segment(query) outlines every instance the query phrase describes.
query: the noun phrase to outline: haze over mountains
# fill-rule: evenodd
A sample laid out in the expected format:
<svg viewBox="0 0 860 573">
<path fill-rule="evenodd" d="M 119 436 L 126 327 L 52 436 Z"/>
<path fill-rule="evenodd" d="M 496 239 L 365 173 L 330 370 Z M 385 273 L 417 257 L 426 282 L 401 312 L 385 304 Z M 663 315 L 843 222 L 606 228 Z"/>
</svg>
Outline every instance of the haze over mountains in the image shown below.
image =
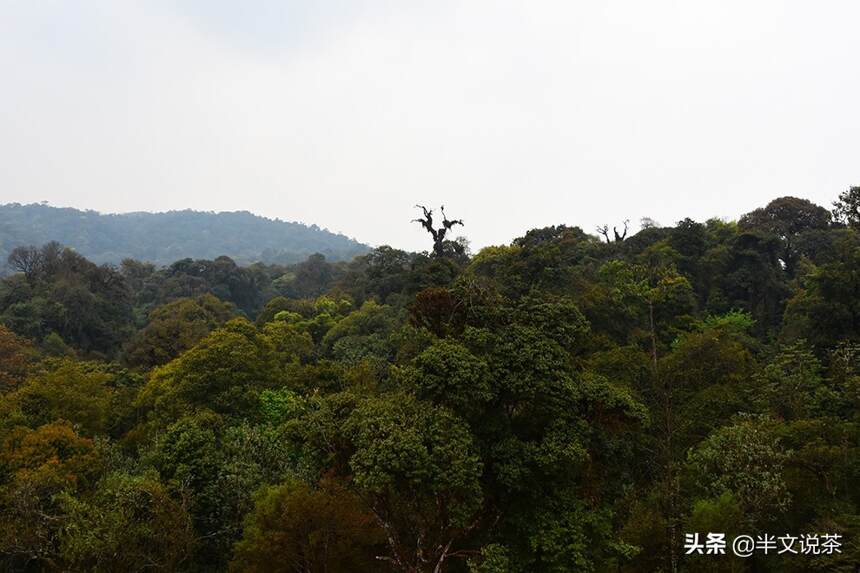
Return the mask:
<svg viewBox="0 0 860 573">
<path fill-rule="evenodd" d="M 237 263 L 248 264 L 257 261 L 286 264 L 299 261 L 314 253 L 321 253 L 331 261 L 348 260 L 369 250 L 368 246 L 353 239 L 317 226 L 266 218 L 245 211 L 216 213 L 187 210 L 158 213 L 139 212 L 122 214 L 102 214 L 95 211 L 53 207 L 48 205 L 11 203 L 0 206 L 0 258 L 4 261 L 13 248 L 22 245 L 40 245 L 53 240 L 71 247 L 92 261 L 99 263 L 118 263 L 127 257 L 165 265 L 186 257 L 213 259 L 222 255 L 231 256 Z"/>
</svg>

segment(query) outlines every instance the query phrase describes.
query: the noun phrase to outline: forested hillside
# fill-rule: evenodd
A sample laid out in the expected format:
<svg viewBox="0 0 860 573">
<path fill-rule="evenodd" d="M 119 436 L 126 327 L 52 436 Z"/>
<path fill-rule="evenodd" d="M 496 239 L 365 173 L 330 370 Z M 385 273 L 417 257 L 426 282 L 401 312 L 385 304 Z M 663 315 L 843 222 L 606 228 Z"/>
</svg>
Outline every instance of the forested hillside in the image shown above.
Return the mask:
<svg viewBox="0 0 860 573">
<path fill-rule="evenodd" d="M 344 262 L 313 256 L 298 264 L 241 264 L 168 250 L 178 261 L 162 267 L 134 260 L 103 267 L 58 244 L 35 245 L 9 253 L 14 274 L 0 281 L 0 561 L 7 571 L 462 572 L 857 572 L 860 556 L 860 188 L 851 188 L 829 209 L 799 198 L 783 197 L 732 222 L 683 220 L 670 227 L 648 226 L 633 236 L 595 234 L 563 225 L 531 230 L 508 245 L 486 248 L 473 255 L 436 232 L 426 254 L 381 247 Z M 740 535 L 839 535 L 840 549 L 749 556 L 685 554 L 685 533 Z M 141 249 L 159 249 L 160 236 L 139 237 Z M 112 221 L 135 234 L 135 218 Z"/>
<path fill-rule="evenodd" d="M 247 212 L 200 212 L 188 210 L 153 213 L 100 214 L 96 212 L 34 204 L 24 205 L 12 203 L 0 206 L 0 260 L 4 260 L 16 246 L 40 244 L 56 241 L 75 250 L 94 262 L 119 264 L 123 259 L 129 258 L 166 265 L 184 257 L 211 258 L 226 255 L 243 264 L 259 261 L 284 264 L 298 262 L 315 253 L 322 254 L 331 260 L 348 260 L 370 249 L 354 240 L 318 227 L 260 217 Z"/>
</svg>

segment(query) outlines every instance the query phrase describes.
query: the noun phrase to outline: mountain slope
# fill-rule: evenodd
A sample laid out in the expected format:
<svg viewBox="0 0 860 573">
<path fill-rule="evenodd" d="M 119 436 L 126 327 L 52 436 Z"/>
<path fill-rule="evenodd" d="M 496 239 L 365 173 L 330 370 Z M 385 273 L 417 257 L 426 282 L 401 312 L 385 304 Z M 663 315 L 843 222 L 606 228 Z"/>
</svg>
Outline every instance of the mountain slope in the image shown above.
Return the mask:
<svg viewBox="0 0 860 573">
<path fill-rule="evenodd" d="M 153 213 L 101 214 L 97 212 L 35 204 L 24 205 L 13 203 L 0 206 L 0 263 L 4 262 L 10 251 L 19 245 L 39 245 L 53 240 L 73 248 L 96 263 L 117 263 L 128 257 L 160 264 L 168 264 L 185 257 L 211 259 L 224 254 L 244 265 L 256 261 L 286 263 L 299 261 L 314 253 L 322 253 L 330 260 L 347 260 L 367 251 L 369 247 L 347 237 L 316 226 L 261 217 L 245 211 L 213 213 L 188 210 Z"/>
</svg>

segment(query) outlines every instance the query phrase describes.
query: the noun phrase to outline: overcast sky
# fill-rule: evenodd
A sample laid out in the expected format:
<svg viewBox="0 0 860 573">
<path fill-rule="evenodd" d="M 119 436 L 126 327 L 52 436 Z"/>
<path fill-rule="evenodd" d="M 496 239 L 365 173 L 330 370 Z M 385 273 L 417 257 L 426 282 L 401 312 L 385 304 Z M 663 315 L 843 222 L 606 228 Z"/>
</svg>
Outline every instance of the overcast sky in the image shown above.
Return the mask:
<svg viewBox="0 0 860 573">
<path fill-rule="evenodd" d="M 734 218 L 781 195 L 797 195 L 829 207 L 839 192 L 860 182 L 860 1 L 525 1 L 199 0 L 98 1 L 0 0 L 0 202 L 39 202 L 111 212 L 178 209 L 237 210 L 317 224 L 371 243 L 421 250 L 430 246 L 413 219 L 415 203 L 445 204 L 449 215 L 464 218 L 473 248 L 509 242 L 530 228 L 565 223 L 593 232 L 595 225 L 650 217 L 666 225 L 686 216 Z"/>
</svg>

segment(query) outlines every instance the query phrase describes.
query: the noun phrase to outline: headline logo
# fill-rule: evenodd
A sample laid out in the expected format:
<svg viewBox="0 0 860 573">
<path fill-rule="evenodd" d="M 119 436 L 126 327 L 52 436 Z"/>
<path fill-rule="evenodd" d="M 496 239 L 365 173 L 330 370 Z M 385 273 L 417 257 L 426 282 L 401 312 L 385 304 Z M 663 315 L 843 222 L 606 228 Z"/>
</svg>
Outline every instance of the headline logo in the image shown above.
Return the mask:
<svg viewBox="0 0 860 573">
<path fill-rule="evenodd" d="M 737 557 L 746 558 L 757 554 L 768 555 L 773 554 L 778 555 L 787 553 L 801 555 L 830 555 L 836 553 L 841 553 L 842 536 L 838 534 L 811 534 L 791 535 L 787 534 L 779 536 L 767 534 L 753 536 L 747 535 L 737 535 L 729 544 L 725 533 L 717 533 L 709 532 L 703 536 L 698 533 L 685 533 L 684 549 L 686 555 L 726 555 L 728 550 Z"/>
</svg>

